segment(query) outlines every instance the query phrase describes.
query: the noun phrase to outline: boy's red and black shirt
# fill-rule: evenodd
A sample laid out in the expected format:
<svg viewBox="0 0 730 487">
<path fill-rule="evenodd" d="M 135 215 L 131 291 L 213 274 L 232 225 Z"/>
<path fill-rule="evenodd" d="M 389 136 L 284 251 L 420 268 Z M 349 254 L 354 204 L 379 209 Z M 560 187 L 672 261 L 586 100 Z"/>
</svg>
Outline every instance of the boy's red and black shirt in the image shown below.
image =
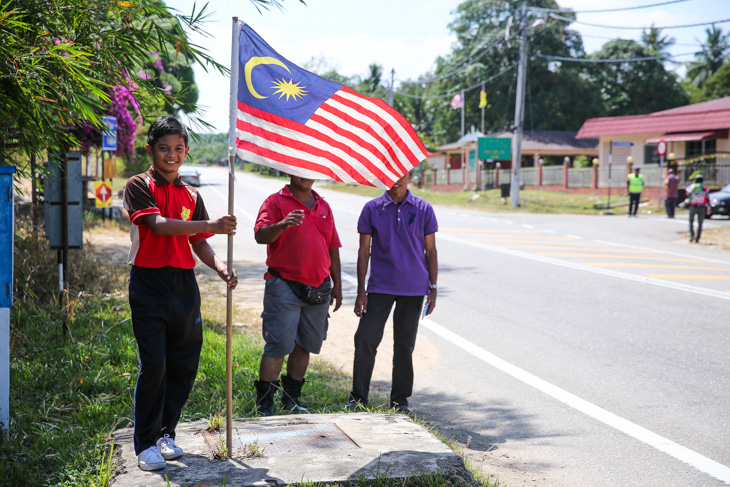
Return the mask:
<svg viewBox="0 0 730 487">
<path fill-rule="evenodd" d="M 157 235 L 139 219 L 144 216 L 158 214 L 166 218 L 187 221 L 209 219 L 203 200 L 198 191 L 183 181 L 179 175 L 173 182 L 169 182 L 156 172 L 153 166 L 145 173 L 136 175 L 129 179 L 124 190 L 124 207 L 128 212 L 133 225 L 130 232 L 131 244 L 128 264 L 141 267 L 158 268 L 167 266 L 194 269 L 196 262 L 189 244 L 201 239 L 211 237 L 213 233 L 201 233 L 190 235 Z"/>
</svg>

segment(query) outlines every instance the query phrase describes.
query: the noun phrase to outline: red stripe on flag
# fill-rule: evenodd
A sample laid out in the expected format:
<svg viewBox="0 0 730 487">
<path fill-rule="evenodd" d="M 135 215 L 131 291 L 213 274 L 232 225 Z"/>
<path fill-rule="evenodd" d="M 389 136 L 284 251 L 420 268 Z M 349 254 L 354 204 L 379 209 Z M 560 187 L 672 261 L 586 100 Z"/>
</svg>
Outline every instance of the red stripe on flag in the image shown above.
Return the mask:
<svg viewBox="0 0 730 487">
<path fill-rule="evenodd" d="M 400 167 L 394 168 L 391 160 L 384 156 L 380 150 L 370 143 L 364 140 L 349 130 L 346 131 L 342 129 L 342 124 L 339 124 L 315 112 L 315 113 L 309 120 L 319 123 L 338 133 L 342 137 L 346 138 L 352 142 L 352 144 L 357 146 L 365 150 L 376 158 L 390 169 L 393 173 L 397 174 L 399 170 L 404 172 L 406 168 Z M 345 144 L 339 143 L 344 149 L 344 150 L 360 160 L 365 164 L 372 165 L 372 163 L 363 156 Z M 329 110 L 325 110 L 336 116 L 344 123 L 353 125 L 349 120 Z"/>
<path fill-rule="evenodd" d="M 353 90 L 345 86 L 343 86 L 340 91 L 341 91 L 360 98 L 366 98 L 373 103 L 389 113 L 398 123 L 402 129 L 404 131 L 409 134 L 410 138 L 416 145 L 422 153 L 425 159 L 430 154 L 410 123 L 406 120 L 404 116 L 394 109 L 384 101 L 378 98 L 368 98 Z M 404 152 L 413 152 L 406 148 Z M 416 162 L 420 163 L 424 159 L 420 159 Z M 397 139 L 402 140 L 400 136 L 397 136 Z"/>
<path fill-rule="evenodd" d="M 351 147 L 316 130 L 285 118 L 257 109 L 239 101 L 238 106 L 239 110 L 284 128 L 301 133 L 321 141 L 326 144 L 342 150 L 365 167 L 375 177 L 389 187 L 395 183 L 395 179 L 385 174 L 382 169 L 360 153 L 353 151 Z M 277 140 L 277 143 L 314 154 L 320 157 L 324 157 L 340 167 L 354 179 L 362 184 L 374 186 L 368 179 L 355 168 L 335 155 L 304 143 L 261 128 L 266 134 L 261 136 L 270 140 Z M 399 173 L 378 153 L 373 151 L 369 148 L 363 146 L 362 141 L 354 141 L 383 163 L 389 170 L 397 175 Z M 341 126 L 330 127 L 341 136 L 348 136 L 342 130 Z M 238 124 L 244 123 L 250 125 L 250 123 L 239 119 Z M 279 142 L 276 138 L 286 139 L 286 142 Z M 340 177 L 335 177 L 337 181 Z M 278 158 L 277 162 L 281 162 Z"/>
<path fill-rule="evenodd" d="M 378 140 L 390 156 L 392 162 L 398 165 L 401 171 L 407 172 L 408 170 L 401 162 L 399 157 L 393 149 L 393 145 L 396 145 L 408 160 L 411 166 L 415 166 L 420 162 L 393 128 L 375 112 L 369 110 L 353 101 L 334 94 L 331 99 L 336 101 L 355 111 L 367 117 L 373 124 L 368 124 L 360 121 L 345 113 L 329 105 L 329 101 L 324 103 L 322 106 L 327 106 L 330 112 L 336 112 L 337 116 L 345 120 L 350 124 L 361 128 Z M 387 141 L 383 136 L 383 132 L 387 135 Z M 382 132 L 378 133 L 378 127 Z M 368 102 L 373 100 L 366 99 Z"/>
<path fill-rule="evenodd" d="M 329 100 L 321 105 L 320 109 L 330 114 L 334 117 L 352 127 L 361 129 L 373 137 L 379 143 L 382 148 L 380 149 L 371 143 L 367 141 L 351 129 L 342 132 L 342 135 L 348 138 L 358 145 L 365 148 L 370 152 L 376 155 L 379 159 L 387 164 L 391 165 L 395 164 L 400 172 L 407 172 L 407 169 L 401 164 L 390 143 L 374 130 L 373 126 L 358 120 L 329 104 Z M 315 113 L 310 120 L 324 124 L 335 130 L 340 129 L 343 127 Z M 347 102 L 347 100 L 342 99 L 337 101 Z M 382 152 L 386 151 L 387 155 Z"/>
<path fill-rule="evenodd" d="M 252 152 L 273 162 L 275 162 L 289 166 L 305 169 L 317 172 L 336 180 L 339 180 L 334 172 L 327 166 L 318 164 L 305 160 L 289 156 L 286 156 L 272 150 L 260 146 L 248 141 L 237 139 L 237 148 Z"/>
<path fill-rule="evenodd" d="M 261 127 L 244 120 L 237 119 L 237 129 L 244 132 L 250 133 L 280 145 L 305 152 L 319 158 L 326 160 L 339 167 L 350 175 L 357 183 L 365 185 L 372 185 L 365 177 L 341 159 L 329 152 L 286 136 L 276 132 L 269 131 Z M 311 167 L 298 166 L 309 170 L 318 171 L 317 167 L 328 167 L 325 165 L 315 163 L 277 152 L 267 148 L 268 152 L 279 154 L 275 161 L 283 163 L 289 158 L 308 163 Z M 333 170 L 331 175 L 327 174 L 334 179 L 341 180 Z M 250 144 L 254 147 L 261 147 L 252 143 Z M 258 152 L 254 150 L 251 152 Z"/>
</svg>

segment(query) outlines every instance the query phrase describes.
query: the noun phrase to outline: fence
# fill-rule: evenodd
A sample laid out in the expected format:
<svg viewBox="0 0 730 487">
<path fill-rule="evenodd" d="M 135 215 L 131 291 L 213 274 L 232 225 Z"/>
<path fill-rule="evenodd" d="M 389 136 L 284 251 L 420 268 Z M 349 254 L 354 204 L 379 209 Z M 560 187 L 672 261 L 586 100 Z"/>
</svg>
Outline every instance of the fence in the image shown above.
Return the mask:
<svg viewBox="0 0 730 487">
<path fill-rule="evenodd" d="M 565 168 L 561 166 L 545 166 L 541 168 L 522 168 L 520 172 L 520 183 L 524 186 L 550 186 L 571 189 L 588 188 L 586 189 L 625 188 L 628 169 L 624 164 L 603 164 L 593 168 Z M 479 179 L 475 170 L 465 172 L 461 169 L 445 170 L 427 170 L 422 175 L 424 186 L 444 186 L 451 185 L 483 189 L 494 188 L 511 181 L 511 169 L 482 169 Z M 730 157 L 718 157 L 714 159 L 690 163 L 679 162 L 677 174 L 680 180 L 680 186 L 691 184 L 691 175 L 698 171 L 703 174 L 705 184 L 714 187 L 730 184 Z M 640 169 L 645 178 L 645 187 L 656 188 L 662 186 L 666 173 L 666 167 L 659 168 L 656 164 L 633 166 Z"/>
</svg>

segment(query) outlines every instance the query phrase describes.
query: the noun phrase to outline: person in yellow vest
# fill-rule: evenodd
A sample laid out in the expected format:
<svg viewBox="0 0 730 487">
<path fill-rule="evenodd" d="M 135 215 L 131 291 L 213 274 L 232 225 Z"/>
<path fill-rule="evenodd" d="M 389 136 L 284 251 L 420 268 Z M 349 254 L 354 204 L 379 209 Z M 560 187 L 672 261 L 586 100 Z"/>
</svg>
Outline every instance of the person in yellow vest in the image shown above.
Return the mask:
<svg viewBox="0 0 730 487">
<path fill-rule="evenodd" d="M 641 195 L 644 185 L 644 176 L 640 174 L 640 168 L 636 168 L 633 173 L 628 175 L 627 182 L 627 190 L 629 194 L 629 206 L 628 217 L 635 216 L 636 218 Z"/>
<path fill-rule="evenodd" d="M 689 216 L 690 244 L 693 242 L 698 243 L 700 239 L 704 219 L 706 214 L 708 203 L 708 194 L 709 190 L 707 186 L 703 184 L 703 178 L 702 174 L 695 175 L 695 182 L 686 188 L 688 202 Z M 697 217 L 698 223 L 696 237 L 695 239 L 694 224 L 695 217 Z"/>
</svg>

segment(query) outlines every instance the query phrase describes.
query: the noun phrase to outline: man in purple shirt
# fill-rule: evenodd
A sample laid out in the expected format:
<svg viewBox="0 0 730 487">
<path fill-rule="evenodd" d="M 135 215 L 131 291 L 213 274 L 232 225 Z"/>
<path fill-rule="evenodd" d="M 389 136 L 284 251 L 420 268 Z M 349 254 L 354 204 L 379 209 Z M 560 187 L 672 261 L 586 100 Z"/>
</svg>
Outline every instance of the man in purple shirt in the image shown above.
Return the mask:
<svg viewBox="0 0 730 487">
<path fill-rule="evenodd" d="M 353 389 L 346 407 L 352 409 L 367 404 L 370 384 L 376 353 L 383 336 L 385 324 L 394 305 L 393 324 L 394 345 L 393 354 L 392 387 L 390 398 L 390 406 L 400 412 L 411 413 L 408 403 L 413 387 L 413 367 L 412 358 L 418 327 L 426 295 L 425 314 L 431 314 L 435 308 L 437 293 L 438 260 L 435 239 L 438 226 L 432 206 L 409 191 L 407 186 L 413 175 L 412 170 L 396 182 L 394 186 L 380 197 L 370 201 L 364 206 L 358 222 L 360 240 L 357 265 L 358 289 L 354 312 L 360 319 L 355 338 L 355 353 L 353 371 Z M 366 293 L 365 282 L 369 261 L 371 270 Z"/>
<path fill-rule="evenodd" d="M 664 182 L 667 190 L 667 195 L 665 199 L 665 208 L 668 218 L 674 218 L 677 204 L 678 196 L 679 180 L 676 174 L 676 168 L 671 168 Z"/>
</svg>

